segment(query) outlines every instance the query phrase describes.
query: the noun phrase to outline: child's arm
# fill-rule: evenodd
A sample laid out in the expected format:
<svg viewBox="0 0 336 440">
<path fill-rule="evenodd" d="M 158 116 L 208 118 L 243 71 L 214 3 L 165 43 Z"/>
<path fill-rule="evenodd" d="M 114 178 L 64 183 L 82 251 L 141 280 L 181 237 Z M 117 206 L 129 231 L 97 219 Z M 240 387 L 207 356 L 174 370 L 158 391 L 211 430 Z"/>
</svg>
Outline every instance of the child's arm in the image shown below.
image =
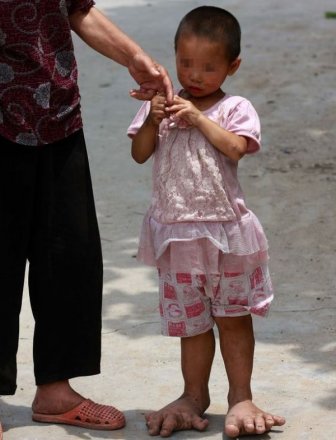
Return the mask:
<svg viewBox="0 0 336 440">
<path fill-rule="evenodd" d="M 247 150 L 247 141 L 245 137 L 237 135 L 221 127 L 215 122 L 211 120 L 207 117 L 189 101 L 175 95 L 174 100 L 174 104 L 170 107 L 166 109 L 171 112 L 175 112 L 176 117 L 180 117 L 199 129 L 212 145 L 230 159 L 236 161 L 240 160 L 245 154 Z"/>
<path fill-rule="evenodd" d="M 247 141 L 245 137 L 238 135 L 227 130 L 221 127 L 215 122 L 206 117 L 204 114 L 200 113 L 195 125 L 203 134 L 209 141 L 209 142 L 226 156 L 235 161 L 239 161 L 245 154 L 247 150 Z"/>
<path fill-rule="evenodd" d="M 138 131 L 132 138 L 132 148 L 131 152 L 133 159 L 137 162 L 142 164 L 148 160 L 154 152 L 156 143 L 159 126 L 162 120 L 166 115 L 165 111 L 166 101 L 166 97 L 157 94 L 152 100 L 149 114 L 141 127 Z"/>
</svg>

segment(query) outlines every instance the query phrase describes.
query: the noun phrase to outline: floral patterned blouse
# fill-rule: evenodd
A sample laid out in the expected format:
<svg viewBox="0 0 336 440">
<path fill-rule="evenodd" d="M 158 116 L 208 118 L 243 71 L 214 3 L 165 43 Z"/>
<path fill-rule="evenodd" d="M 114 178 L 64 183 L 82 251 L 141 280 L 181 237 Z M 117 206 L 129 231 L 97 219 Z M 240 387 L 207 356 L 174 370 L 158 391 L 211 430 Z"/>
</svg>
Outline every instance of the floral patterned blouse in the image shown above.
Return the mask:
<svg viewBox="0 0 336 440">
<path fill-rule="evenodd" d="M 77 69 L 68 15 L 80 10 L 92 8 L 94 0 L 0 0 L 0 135 L 16 143 L 33 146 L 51 143 L 64 138 L 82 127 L 80 108 L 80 97 L 77 82 Z"/>
</svg>

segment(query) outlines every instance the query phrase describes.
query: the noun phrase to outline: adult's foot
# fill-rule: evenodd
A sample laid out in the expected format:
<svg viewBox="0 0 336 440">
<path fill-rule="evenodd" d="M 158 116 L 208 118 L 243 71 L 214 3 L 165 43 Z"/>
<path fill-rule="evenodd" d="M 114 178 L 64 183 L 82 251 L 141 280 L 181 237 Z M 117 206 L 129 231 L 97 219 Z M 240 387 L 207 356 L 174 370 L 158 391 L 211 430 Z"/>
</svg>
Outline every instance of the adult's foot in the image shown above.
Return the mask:
<svg viewBox="0 0 336 440">
<path fill-rule="evenodd" d="M 235 438 L 235 437 L 244 435 L 261 434 L 271 430 L 273 426 L 281 426 L 285 424 L 285 418 L 267 413 L 258 408 L 251 400 L 246 400 L 235 404 L 230 407 L 225 419 L 225 434 L 229 437 Z"/>
<path fill-rule="evenodd" d="M 59 381 L 44 385 L 38 386 L 32 406 L 33 413 L 46 414 L 62 414 L 72 409 L 85 400 L 85 398 L 79 394 L 72 388 L 67 380 L 63 381 Z"/>
<path fill-rule="evenodd" d="M 197 399 L 183 394 L 180 398 L 174 401 L 158 411 L 146 415 L 146 424 L 148 429 L 148 433 L 153 436 L 169 437 L 174 431 L 186 430 L 190 430 L 194 429 L 200 431 L 204 431 L 208 425 L 208 420 L 202 417 L 209 404 L 209 399 Z"/>
<path fill-rule="evenodd" d="M 72 389 L 68 381 L 60 381 L 38 387 L 32 406 L 33 414 L 32 419 L 37 422 L 68 424 L 85 428 L 103 430 L 112 430 L 124 428 L 126 422 L 123 413 L 116 408 L 112 406 L 98 404 L 90 400 L 85 398 Z"/>
</svg>

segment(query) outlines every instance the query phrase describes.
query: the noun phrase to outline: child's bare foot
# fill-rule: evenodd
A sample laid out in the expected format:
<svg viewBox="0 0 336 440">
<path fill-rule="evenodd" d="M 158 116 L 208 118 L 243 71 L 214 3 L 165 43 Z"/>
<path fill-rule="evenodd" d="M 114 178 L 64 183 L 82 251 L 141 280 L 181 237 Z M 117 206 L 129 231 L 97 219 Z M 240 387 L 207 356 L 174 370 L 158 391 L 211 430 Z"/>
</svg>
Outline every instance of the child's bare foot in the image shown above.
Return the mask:
<svg viewBox="0 0 336 440">
<path fill-rule="evenodd" d="M 169 437 L 174 431 L 187 430 L 195 429 L 199 431 L 204 431 L 208 425 L 208 420 L 202 417 L 203 414 L 209 405 L 209 400 L 205 398 L 203 403 L 198 399 L 193 398 L 189 396 L 184 395 L 177 399 L 160 410 L 146 415 L 146 424 L 148 429 L 148 433 L 153 436 Z"/>
<path fill-rule="evenodd" d="M 286 423 L 283 417 L 266 413 L 255 406 L 251 400 L 245 400 L 230 407 L 225 419 L 225 434 L 230 437 L 234 438 L 240 435 L 262 434 L 271 430 L 273 426 L 280 426 Z"/>
</svg>

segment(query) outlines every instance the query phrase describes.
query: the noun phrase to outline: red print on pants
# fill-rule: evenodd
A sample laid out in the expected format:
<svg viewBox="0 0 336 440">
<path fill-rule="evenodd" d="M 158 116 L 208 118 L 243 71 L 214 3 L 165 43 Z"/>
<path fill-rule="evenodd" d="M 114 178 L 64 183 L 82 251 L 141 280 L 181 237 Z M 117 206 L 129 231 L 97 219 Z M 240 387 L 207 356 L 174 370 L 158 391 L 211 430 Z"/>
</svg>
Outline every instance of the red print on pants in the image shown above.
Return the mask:
<svg viewBox="0 0 336 440">
<path fill-rule="evenodd" d="M 197 285 L 200 286 L 200 287 L 205 285 L 206 281 L 206 276 L 203 274 L 198 274 L 194 277 L 196 278 Z"/>
<path fill-rule="evenodd" d="M 176 323 L 169 321 L 168 324 L 168 334 L 171 336 L 185 336 L 186 334 L 186 326 L 184 322 L 180 322 Z"/>
<path fill-rule="evenodd" d="M 229 306 L 230 305 L 235 305 L 248 306 L 248 298 L 247 296 L 243 296 L 232 294 L 231 293 L 228 297 Z"/>
<path fill-rule="evenodd" d="M 258 267 L 252 274 L 250 277 L 250 281 L 251 287 L 252 289 L 256 288 L 257 285 L 261 285 L 263 282 L 263 275 L 261 267 Z"/>
<path fill-rule="evenodd" d="M 164 297 L 168 299 L 176 299 L 176 293 L 174 287 L 168 284 L 169 283 L 164 283 Z"/>
<path fill-rule="evenodd" d="M 261 307 L 252 307 L 251 309 L 251 313 L 254 313 L 255 315 L 262 316 L 262 317 L 267 315 L 268 313 L 269 308 L 269 304 L 266 304 Z"/>
<path fill-rule="evenodd" d="M 202 302 L 198 302 L 189 306 L 185 306 L 185 310 L 188 318 L 192 318 L 201 315 L 201 314 L 205 309 L 204 305 Z"/>
<path fill-rule="evenodd" d="M 173 318 L 181 318 L 183 315 L 183 313 L 178 303 L 172 303 L 167 307 L 167 311 L 170 317 Z"/>
<path fill-rule="evenodd" d="M 242 273 L 238 272 L 224 272 L 224 277 L 227 278 L 237 277 L 242 275 Z"/>
<path fill-rule="evenodd" d="M 178 284 L 190 284 L 192 283 L 192 279 L 191 274 L 187 273 L 177 273 L 176 276 L 176 280 Z"/>
</svg>

